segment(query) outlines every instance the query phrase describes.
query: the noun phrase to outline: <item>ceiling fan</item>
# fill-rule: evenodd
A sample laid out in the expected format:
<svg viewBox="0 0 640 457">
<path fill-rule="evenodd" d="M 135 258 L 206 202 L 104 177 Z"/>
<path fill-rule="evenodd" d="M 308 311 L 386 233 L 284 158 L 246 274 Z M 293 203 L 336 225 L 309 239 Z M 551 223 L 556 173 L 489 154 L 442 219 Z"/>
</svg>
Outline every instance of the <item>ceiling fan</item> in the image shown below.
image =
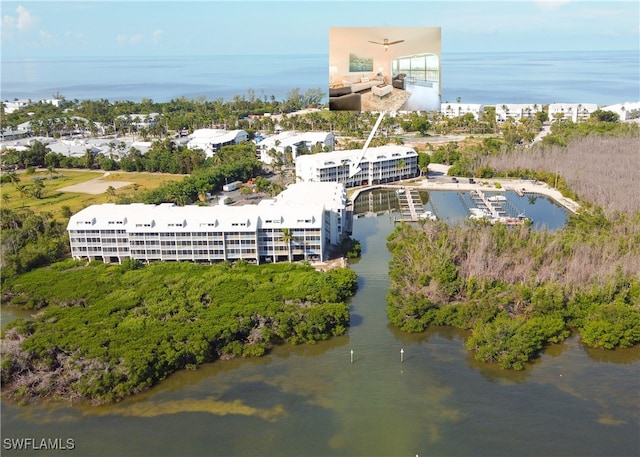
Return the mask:
<svg viewBox="0 0 640 457">
<path fill-rule="evenodd" d="M 403 40 L 399 40 L 391 42 L 389 42 L 389 40 L 385 38 L 383 43 L 369 40 L 370 43 L 377 44 L 384 46 L 385 50 L 386 51 L 387 51 L 389 46 L 403 42 L 405 41 Z"/>
</svg>

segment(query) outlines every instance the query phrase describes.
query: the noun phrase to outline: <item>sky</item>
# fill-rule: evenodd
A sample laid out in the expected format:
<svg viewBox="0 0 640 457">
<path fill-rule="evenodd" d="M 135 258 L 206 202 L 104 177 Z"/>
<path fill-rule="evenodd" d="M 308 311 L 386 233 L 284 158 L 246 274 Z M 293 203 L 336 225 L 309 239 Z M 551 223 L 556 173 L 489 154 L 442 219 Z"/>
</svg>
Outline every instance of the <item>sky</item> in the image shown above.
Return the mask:
<svg viewBox="0 0 640 457">
<path fill-rule="evenodd" d="M 403 27 L 442 27 L 442 53 L 490 51 L 561 51 L 640 50 L 640 2 L 636 0 L 614 1 L 573 0 L 507 1 L 462 0 L 364 1 L 301 0 L 223 1 L 210 0 L 190 1 L 29 1 L 16 2 L 0 0 L 2 59 L 21 57 L 210 55 L 219 54 L 328 54 L 328 31 L 330 27 L 364 27 L 368 26 Z"/>
</svg>

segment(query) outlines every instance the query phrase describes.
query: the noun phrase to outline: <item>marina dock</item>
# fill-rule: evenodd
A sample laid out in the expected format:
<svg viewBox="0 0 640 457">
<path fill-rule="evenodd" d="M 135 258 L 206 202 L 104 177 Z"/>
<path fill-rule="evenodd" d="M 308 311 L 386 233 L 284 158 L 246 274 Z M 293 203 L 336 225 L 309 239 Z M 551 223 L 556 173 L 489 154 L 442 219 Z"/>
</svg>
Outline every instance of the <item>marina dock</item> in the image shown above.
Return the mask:
<svg viewBox="0 0 640 457">
<path fill-rule="evenodd" d="M 396 219 L 396 222 L 417 222 L 421 220 L 434 220 L 438 218 L 429 211 L 425 211 L 418 189 L 410 187 L 401 188 L 396 191 L 399 203 L 401 217 Z"/>
<path fill-rule="evenodd" d="M 471 214 L 469 218 L 476 219 L 480 219 L 487 218 L 491 223 L 500 222 L 510 225 L 515 225 L 524 223 L 527 219 L 523 214 L 519 213 L 515 207 L 502 195 L 497 195 L 488 197 L 480 190 L 472 190 L 469 194 L 475 206 L 472 208 L 468 208 Z M 517 213 L 517 216 L 510 216 L 504 207 L 509 207 L 511 211 Z"/>
</svg>

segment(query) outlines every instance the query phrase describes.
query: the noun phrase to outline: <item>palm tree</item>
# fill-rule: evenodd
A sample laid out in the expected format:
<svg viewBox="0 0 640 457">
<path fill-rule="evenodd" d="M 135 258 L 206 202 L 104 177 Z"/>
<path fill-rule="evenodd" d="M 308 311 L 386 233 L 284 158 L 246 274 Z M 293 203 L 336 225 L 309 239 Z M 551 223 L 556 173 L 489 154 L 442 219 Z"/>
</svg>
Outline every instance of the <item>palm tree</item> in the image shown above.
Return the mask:
<svg viewBox="0 0 640 457">
<path fill-rule="evenodd" d="M 32 184 L 31 187 L 30 191 L 33 197 L 37 199 L 41 199 L 43 195 L 43 192 L 45 188 L 45 186 L 44 182 L 40 179 L 35 179 Z"/>
<path fill-rule="evenodd" d="M 402 159 L 398 161 L 396 167 L 399 172 L 400 170 L 400 179 L 401 177 L 401 180 L 404 175 L 404 170 L 406 167 L 406 162 L 403 160 L 405 159 Z"/>
<path fill-rule="evenodd" d="M 27 186 L 24 184 L 18 184 L 20 185 L 16 185 L 16 190 L 20 193 L 22 201 L 22 207 L 24 207 L 24 199 L 28 192 Z"/>
<path fill-rule="evenodd" d="M 292 262 L 291 241 L 293 237 L 289 228 L 283 228 L 282 230 L 282 234 L 281 241 L 285 242 L 287 245 L 288 256 L 289 262 Z"/>
<path fill-rule="evenodd" d="M 20 178 L 17 173 L 16 173 L 13 171 L 7 174 L 9 181 L 17 188 L 19 181 L 20 183 Z"/>
<path fill-rule="evenodd" d="M 176 202 L 177 206 L 184 206 L 187 204 L 188 200 L 187 196 L 183 194 L 181 194 L 176 197 Z"/>
<path fill-rule="evenodd" d="M 106 190 L 106 192 L 108 196 L 109 201 L 111 202 L 113 197 L 116 195 L 116 189 L 112 186 L 108 186 Z"/>
</svg>

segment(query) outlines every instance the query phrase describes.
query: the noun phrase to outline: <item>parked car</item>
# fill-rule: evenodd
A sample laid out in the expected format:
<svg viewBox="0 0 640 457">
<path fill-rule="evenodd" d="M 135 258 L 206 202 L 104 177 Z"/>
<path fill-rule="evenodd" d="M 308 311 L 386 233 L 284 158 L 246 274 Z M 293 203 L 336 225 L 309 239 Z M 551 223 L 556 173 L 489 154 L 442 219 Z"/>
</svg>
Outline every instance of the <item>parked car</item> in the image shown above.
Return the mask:
<svg viewBox="0 0 640 457">
<path fill-rule="evenodd" d="M 468 182 L 470 183 L 468 184 L 475 184 L 475 180 L 473 178 L 469 178 Z"/>
<path fill-rule="evenodd" d="M 453 177 L 451 181 L 454 183 L 458 183 L 458 179 L 455 177 Z"/>
</svg>

